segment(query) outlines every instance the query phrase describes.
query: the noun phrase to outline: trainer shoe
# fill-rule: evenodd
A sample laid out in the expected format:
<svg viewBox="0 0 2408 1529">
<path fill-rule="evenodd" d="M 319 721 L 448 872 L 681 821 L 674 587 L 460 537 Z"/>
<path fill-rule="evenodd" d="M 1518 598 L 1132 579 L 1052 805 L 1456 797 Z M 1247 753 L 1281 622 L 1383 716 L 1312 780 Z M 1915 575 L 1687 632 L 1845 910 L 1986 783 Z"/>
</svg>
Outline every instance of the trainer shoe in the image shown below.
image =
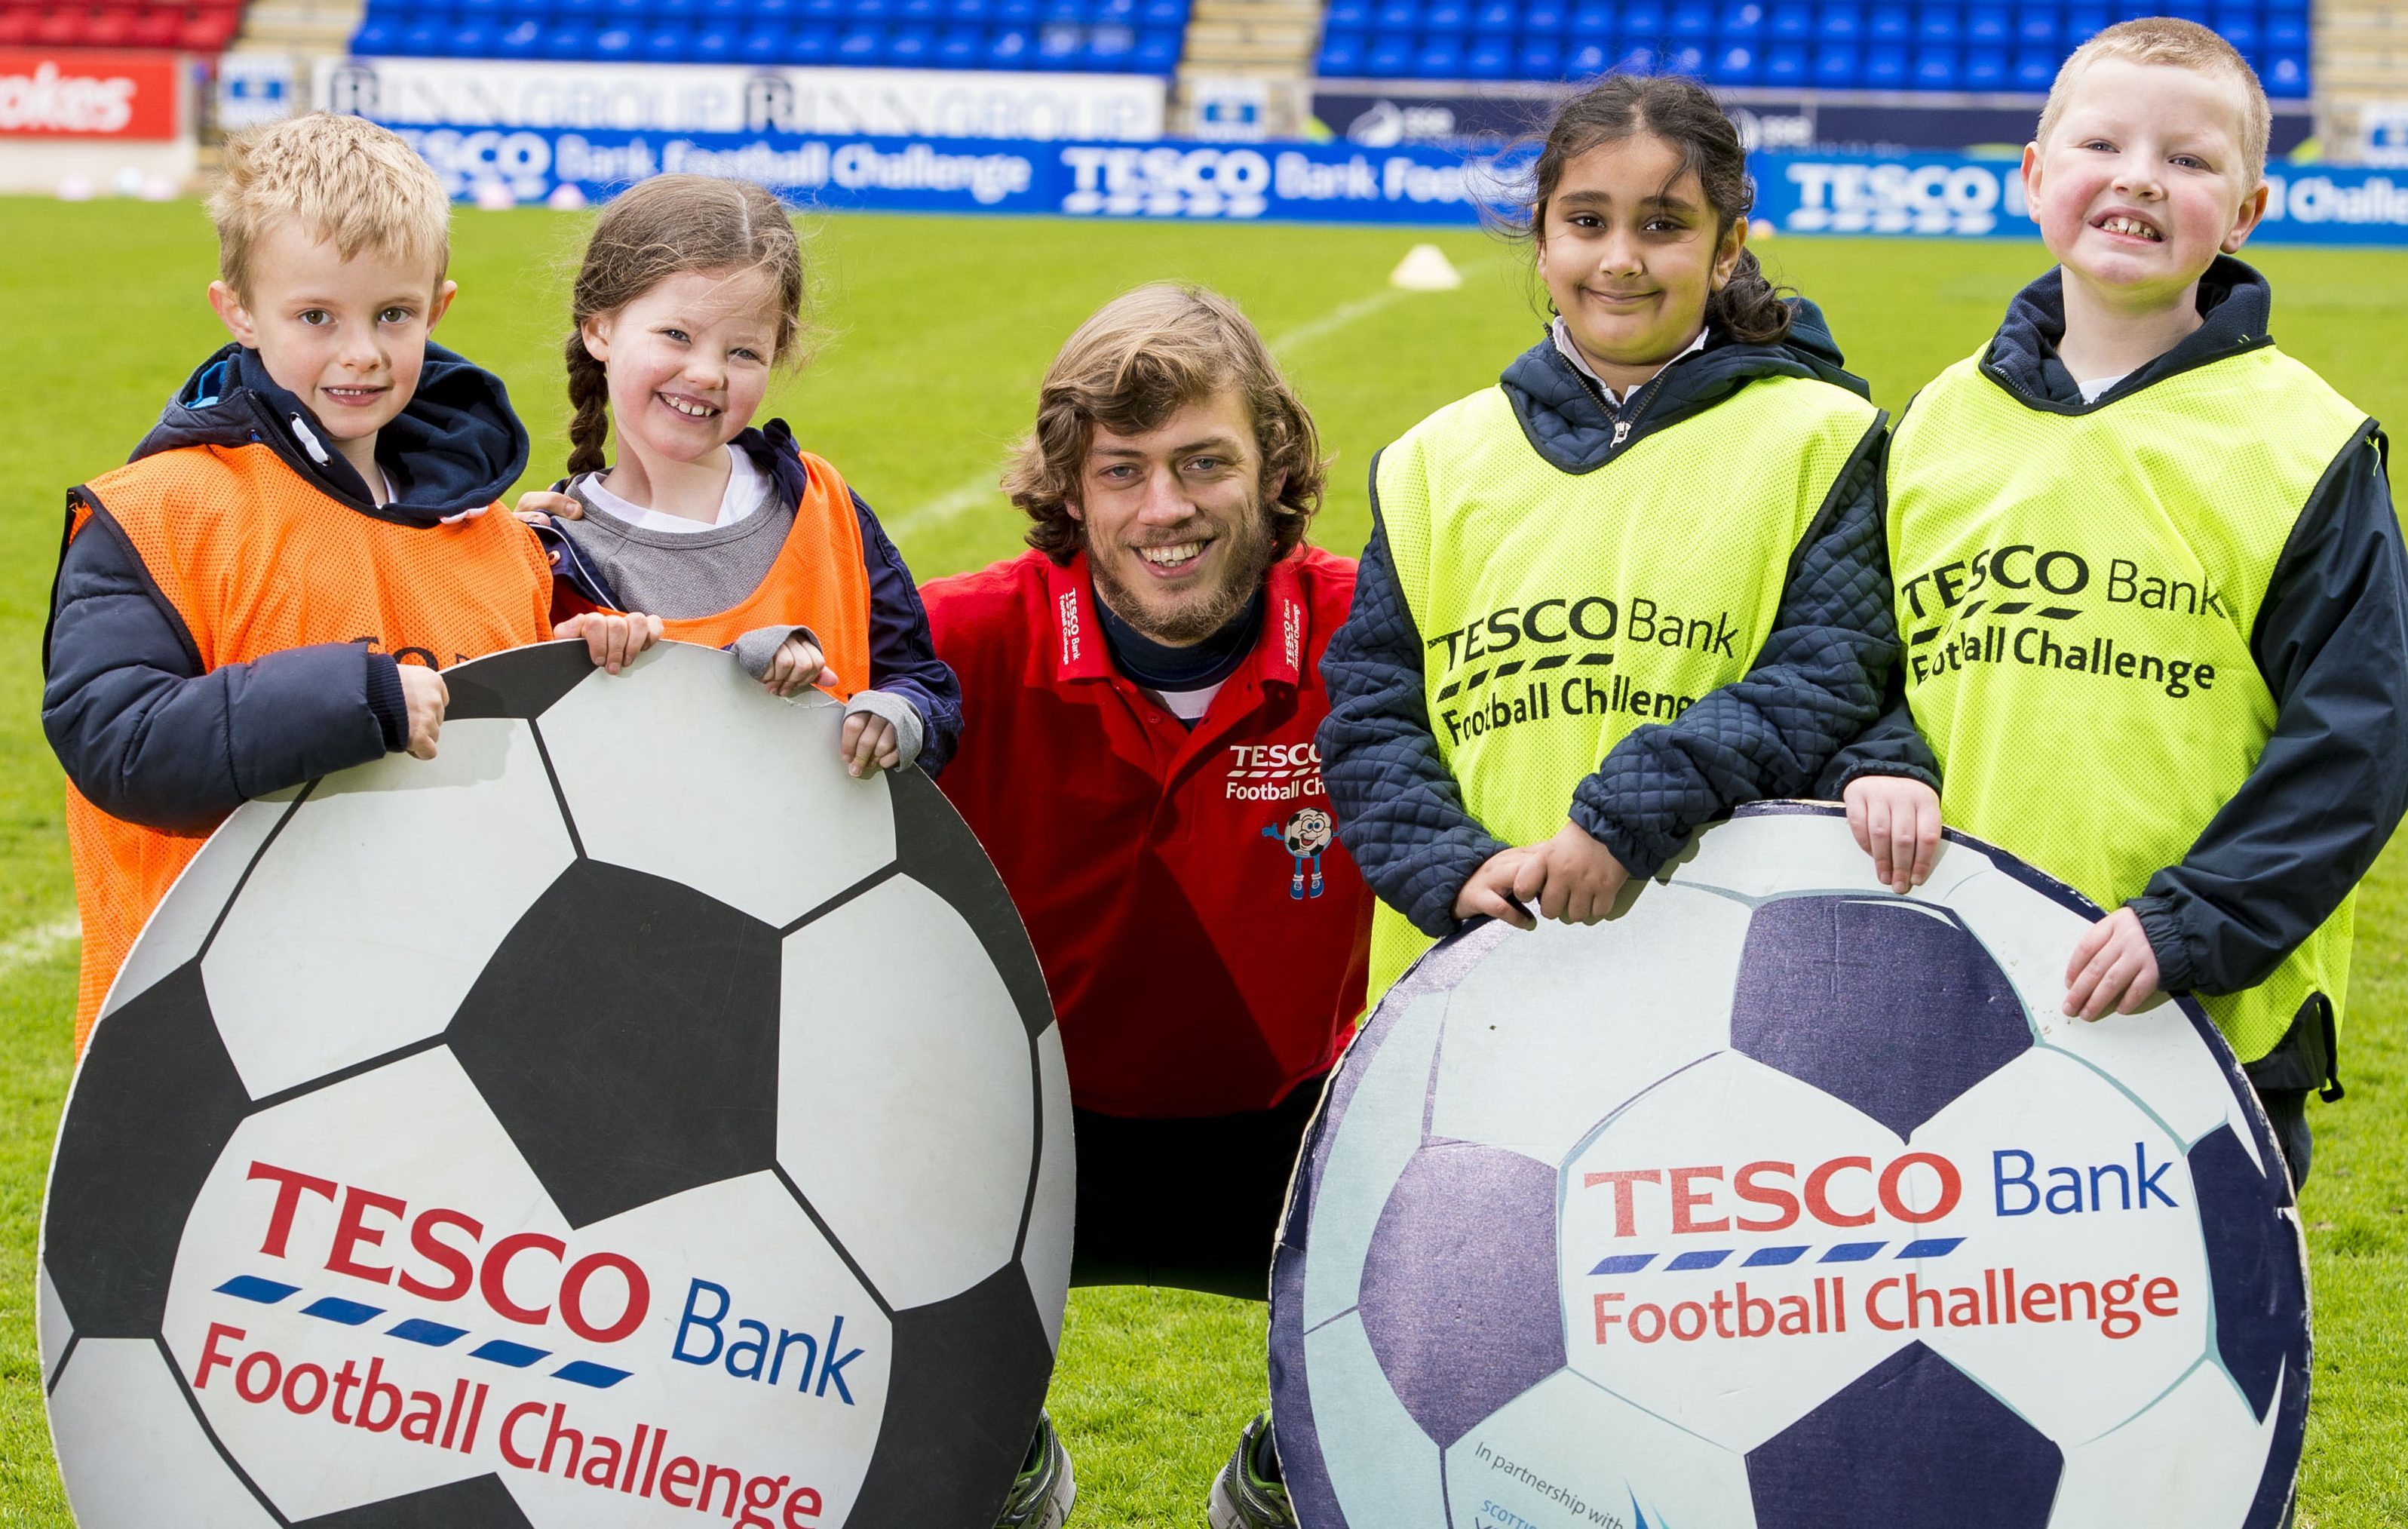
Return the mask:
<svg viewBox="0 0 2408 1529">
<path fill-rule="evenodd" d="M 1042 1412 L 1026 1458 L 1002 1507 L 996 1529 L 1059 1529 L 1068 1521 L 1076 1499 L 1076 1488 L 1069 1458 L 1047 1415 Z"/>
<path fill-rule="evenodd" d="M 1232 1455 L 1216 1479 L 1208 1499 L 1207 1517 L 1211 1529 L 1299 1529 L 1284 1486 L 1268 1412 L 1264 1412 L 1247 1424 Z"/>
</svg>

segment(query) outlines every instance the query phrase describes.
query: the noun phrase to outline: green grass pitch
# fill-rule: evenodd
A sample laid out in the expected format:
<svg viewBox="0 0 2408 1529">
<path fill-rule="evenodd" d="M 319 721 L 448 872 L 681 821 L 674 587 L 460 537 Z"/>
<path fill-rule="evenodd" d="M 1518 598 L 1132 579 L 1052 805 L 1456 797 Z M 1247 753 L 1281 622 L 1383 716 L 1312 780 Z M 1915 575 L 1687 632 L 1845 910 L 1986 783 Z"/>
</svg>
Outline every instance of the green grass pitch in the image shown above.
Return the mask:
<svg viewBox="0 0 2408 1529">
<path fill-rule="evenodd" d="M 1368 534 L 1366 471 L 1372 453 L 1434 407 L 1484 386 L 1538 331 L 1533 282 L 1516 252 L 1477 233 L 851 217 L 813 222 L 808 245 L 821 296 L 813 360 L 773 390 L 773 405 L 875 505 L 921 577 L 973 567 L 1018 548 L 1013 513 L 992 489 L 999 453 L 1028 423 L 1041 369 L 1073 325 L 1106 297 L 1147 279 L 1202 281 L 1238 297 L 1274 343 L 1337 455 L 1316 541 L 1351 554 Z M 33 1325 L 34 1253 L 43 1177 L 66 1079 L 74 957 L 58 771 L 38 729 L 39 646 L 66 486 L 122 461 L 171 390 L 222 337 L 202 298 L 215 252 L 197 205 L 1 203 L 11 234 L 0 257 L 0 369 L 10 401 L 0 440 L 0 1525 L 68 1522 L 48 1443 Z M 2300 1522 L 2327 1529 L 2408 1524 L 2408 871 L 2397 852 L 2379 865 L 2361 901 L 2344 1104 L 2314 1111 L 2319 1150 L 2307 1195 L 2319 1343 Z M 1114 1289 L 1076 1294 L 1052 1399 L 1082 1481 L 1082 1526 L 1199 1526 L 1203 1492 L 1242 1422 L 1265 1402 L 1263 1306 L 1175 1292 Z M 1820 300 L 1851 360 L 1888 409 L 1986 336 L 2010 296 L 2045 263 L 2037 246 L 1789 239 L 1762 247 L 1773 273 Z M 567 412 L 557 362 L 581 219 L 533 210 L 459 214 L 453 270 L 463 294 L 438 338 L 505 376 L 537 441 L 531 486 L 558 476 Z M 2408 371 L 2398 364 L 2398 315 L 2408 310 L 2408 254 L 2259 251 L 2277 289 L 2276 336 L 2376 418 L 2408 422 Z M 1469 278 L 1451 295 L 1396 294 L 1384 276 L 1412 241 L 1437 241 Z"/>
</svg>

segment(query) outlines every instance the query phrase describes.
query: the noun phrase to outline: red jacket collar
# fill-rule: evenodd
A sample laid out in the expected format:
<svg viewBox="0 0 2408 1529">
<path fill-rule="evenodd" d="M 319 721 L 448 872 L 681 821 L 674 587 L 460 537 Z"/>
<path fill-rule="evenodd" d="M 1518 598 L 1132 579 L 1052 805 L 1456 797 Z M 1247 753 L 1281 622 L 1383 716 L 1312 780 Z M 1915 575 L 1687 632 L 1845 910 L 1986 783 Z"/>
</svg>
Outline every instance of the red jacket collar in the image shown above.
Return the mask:
<svg viewBox="0 0 2408 1529">
<path fill-rule="evenodd" d="M 1066 680 L 1112 678 L 1115 673 L 1093 604 L 1096 599 L 1087 555 L 1082 548 L 1067 567 L 1046 560 L 1049 601 L 1055 627 L 1055 667 L 1057 677 Z M 1298 686 L 1311 640 L 1310 612 L 1293 554 L 1275 562 L 1265 574 L 1265 623 L 1250 662 L 1264 683 Z"/>
</svg>

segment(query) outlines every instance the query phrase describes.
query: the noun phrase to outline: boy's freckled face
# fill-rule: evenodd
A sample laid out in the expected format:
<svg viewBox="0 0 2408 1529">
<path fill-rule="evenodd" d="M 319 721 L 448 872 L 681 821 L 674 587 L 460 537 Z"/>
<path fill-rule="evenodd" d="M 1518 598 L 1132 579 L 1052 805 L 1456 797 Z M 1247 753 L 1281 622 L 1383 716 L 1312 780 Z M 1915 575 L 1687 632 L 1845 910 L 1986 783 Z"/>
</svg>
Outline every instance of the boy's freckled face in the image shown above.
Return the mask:
<svg viewBox="0 0 2408 1529">
<path fill-rule="evenodd" d="M 2047 246 L 2071 277 L 2126 303 L 2172 301 L 2188 289 L 2219 252 L 2236 252 L 2256 220 L 2243 144 L 2243 107 L 2240 83 L 2202 70 L 2109 57 L 2091 65 L 2069 87 L 2069 98 L 2046 142 L 2027 149 L 2025 172 L 2032 210 Z"/>
<path fill-rule="evenodd" d="M 251 252 L 249 294 L 236 295 L 222 282 L 211 284 L 211 301 L 237 341 L 258 351 L 271 380 L 304 401 L 337 442 L 371 438 L 408 406 L 423 371 L 429 334 L 452 297 L 453 283 L 436 281 L 423 264 L 368 249 L 344 261 L 332 241 L 316 238 L 287 219 L 270 225 Z"/>
<path fill-rule="evenodd" d="M 694 462 L 723 447 L 750 422 L 766 397 L 778 331 L 779 294 L 775 281 L 763 270 L 685 271 L 661 280 L 617 311 L 586 322 L 586 349 L 607 366 L 612 422 L 623 440 L 660 460 Z"/>
</svg>

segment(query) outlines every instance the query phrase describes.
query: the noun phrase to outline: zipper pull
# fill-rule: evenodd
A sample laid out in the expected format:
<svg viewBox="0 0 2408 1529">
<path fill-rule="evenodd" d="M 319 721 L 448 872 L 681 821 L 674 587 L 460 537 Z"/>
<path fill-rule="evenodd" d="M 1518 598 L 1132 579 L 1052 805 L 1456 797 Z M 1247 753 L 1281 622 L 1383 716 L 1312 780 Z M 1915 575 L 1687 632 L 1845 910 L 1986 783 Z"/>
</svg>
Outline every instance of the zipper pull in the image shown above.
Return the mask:
<svg viewBox="0 0 2408 1529">
<path fill-rule="evenodd" d="M 1631 428 L 1631 422 L 1627 419 L 1618 419 L 1610 444 L 1610 449 L 1618 447 L 1626 441 Z"/>
</svg>

